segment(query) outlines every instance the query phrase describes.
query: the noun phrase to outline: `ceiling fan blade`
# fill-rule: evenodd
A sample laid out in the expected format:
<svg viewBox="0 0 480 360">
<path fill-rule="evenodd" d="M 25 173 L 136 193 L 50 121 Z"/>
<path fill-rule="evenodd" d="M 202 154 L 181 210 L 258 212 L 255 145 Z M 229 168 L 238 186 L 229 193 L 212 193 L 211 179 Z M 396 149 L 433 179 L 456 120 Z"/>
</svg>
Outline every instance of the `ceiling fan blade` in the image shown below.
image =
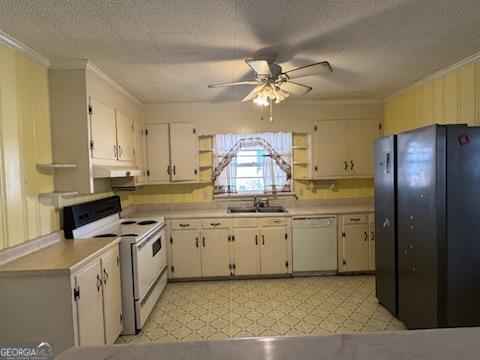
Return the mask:
<svg viewBox="0 0 480 360">
<path fill-rule="evenodd" d="M 326 61 L 321 62 L 313 64 L 302 67 L 288 71 L 284 73 L 289 79 L 293 79 L 303 77 L 328 73 L 332 72 L 332 66 Z"/>
<path fill-rule="evenodd" d="M 273 74 L 272 73 L 269 62 L 266 60 L 260 60 L 246 59 L 245 62 L 259 75 L 263 75 L 270 76 Z"/>
<path fill-rule="evenodd" d="M 250 81 L 245 81 L 233 82 L 225 83 L 213 84 L 207 86 L 210 88 L 214 88 L 231 86 L 246 85 L 257 85 L 261 83 L 261 82 L 254 80 Z"/>
<path fill-rule="evenodd" d="M 287 81 L 279 84 L 277 85 L 281 88 L 280 89 L 288 93 L 293 95 L 302 96 L 306 94 L 313 89 L 311 87 L 295 83 L 296 82 Z"/>
<path fill-rule="evenodd" d="M 253 100 L 257 95 L 265 86 L 265 84 L 261 84 L 263 85 L 258 86 L 249 93 L 242 101 L 243 102 L 245 102 Z"/>
</svg>

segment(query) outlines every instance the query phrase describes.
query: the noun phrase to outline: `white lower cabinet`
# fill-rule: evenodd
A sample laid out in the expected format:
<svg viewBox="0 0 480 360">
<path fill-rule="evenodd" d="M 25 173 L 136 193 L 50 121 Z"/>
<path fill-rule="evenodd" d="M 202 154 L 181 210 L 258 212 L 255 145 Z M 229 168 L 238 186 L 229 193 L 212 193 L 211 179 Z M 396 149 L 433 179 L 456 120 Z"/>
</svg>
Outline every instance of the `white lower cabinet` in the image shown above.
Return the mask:
<svg viewBox="0 0 480 360">
<path fill-rule="evenodd" d="M 107 344 L 113 344 L 122 331 L 123 327 L 122 300 L 120 295 L 121 293 L 121 283 L 120 260 L 117 246 L 100 258 L 101 262 L 103 283 L 103 308 L 104 320 L 105 342 Z"/>
<path fill-rule="evenodd" d="M 84 269 L 75 274 L 75 287 L 74 291 L 78 289 L 79 295 L 75 297 L 77 312 L 78 340 L 78 345 L 99 345 L 104 344 L 105 340 L 104 320 L 103 316 L 104 312 L 103 309 L 102 290 L 101 265 L 99 260 L 91 264 Z"/>
<path fill-rule="evenodd" d="M 171 256 L 172 260 L 171 269 L 173 277 L 178 278 L 200 277 L 202 274 L 200 240 L 200 232 L 197 230 L 172 230 L 170 242 L 171 244 Z"/>
<path fill-rule="evenodd" d="M 230 275 L 230 244 L 229 239 L 230 237 L 228 229 L 213 229 L 211 230 L 203 230 L 201 234 L 202 238 L 202 276 L 210 277 L 211 276 L 226 276 Z"/>
<path fill-rule="evenodd" d="M 37 270 L 30 270 L 13 277 L 0 277 L 0 292 L 3 305 L 0 309 L 0 337 L 2 341 L 11 343 L 48 341 L 53 347 L 56 356 L 72 346 L 109 345 L 113 344 L 123 329 L 119 254 L 118 241 L 107 245 L 102 249 L 97 250 L 98 255 L 83 258 L 77 254 L 78 262 L 64 269 L 45 269 L 41 267 Z M 73 251 L 62 249 L 56 256 L 76 257 L 72 254 L 64 255 L 65 251 Z M 61 240 L 67 242 L 81 242 L 86 240 Z M 59 248 L 61 244 L 55 244 L 51 246 Z"/>
<path fill-rule="evenodd" d="M 253 275 L 261 273 L 260 260 L 260 250 L 258 229 L 256 228 L 239 228 L 233 230 L 233 259 L 234 275 Z"/>
<path fill-rule="evenodd" d="M 171 274 L 172 278 L 216 277 L 229 276 L 264 275 L 283 274 L 289 273 L 289 254 L 288 250 L 289 242 L 289 228 L 286 219 L 276 218 L 258 220 L 254 219 L 234 219 L 231 225 L 230 220 L 223 219 L 187 220 L 172 220 L 170 233 L 171 237 L 170 248 Z"/>
<path fill-rule="evenodd" d="M 370 220 L 373 215 L 365 214 L 340 215 L 339 240 L 339 272 L 360 272 L 374 270 L 374 258 L 371 257 L 374 252 L 374 228 Z"/>
<path fill-rule="evenodd" d="M 260 256 L 261 274 L 280 274 L 288 272 L 287 247 L 286 243 L 287 237 L 287 228 L 283 227 L 273 227 L 269 228 L 260 228 L 261 245 Z"/>
</svg>

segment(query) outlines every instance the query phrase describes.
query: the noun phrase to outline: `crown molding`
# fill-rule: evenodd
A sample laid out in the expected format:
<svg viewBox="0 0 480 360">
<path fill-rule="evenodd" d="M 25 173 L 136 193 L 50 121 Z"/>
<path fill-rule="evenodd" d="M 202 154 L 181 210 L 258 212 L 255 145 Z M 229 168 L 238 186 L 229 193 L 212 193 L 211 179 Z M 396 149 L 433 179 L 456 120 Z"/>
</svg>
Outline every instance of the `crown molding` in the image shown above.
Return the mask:
<svg viewBox="0 0 480 360">
<path fill-rule="evenodd" d="M 430 81 L 434 80 L 443 76 L 450 72 L 458 69 L 475 61 L 480 60 L 480 52 L 478 52 L 456 63 L 438 71 L 409 85 L 389 95 L 384 98 L 384 102 L 388 101 L 398 96 L 403 94 L 408 91 L 420 86 Z"/>
<path fill-rule="evenodd" d="M 45 57 L 21 42 L 15 39 L 11 36 L 1 30 L 0 31 L 0 43 L 24 55 L 30 59 L 43 66 L 49 68 L 49 59 Z"/>
<path fill-rule="evenodd" d="M 121 93 L 128 97 L 139 105 L 143 106 L 144 104 L 142 101 L 133 95 L 121 85 L 110 77 L 99 68 L 89 61 L 88 61 L 86 65 L 86 70 L 97 76 L 99 78 Z"/>
<path fill-rule="evenodd" d="M 58 59 L 50 61 L 50 69 L 55 70 L 85 70 L 89 72 L 97 77 L 106 83 L 111 87 L 115 89 L 121 93 L 126 96 L 139 105 L 143 106 L 145 104 L 133 95 L 131 93 L 105 73 L 99 68 L 91 62 L 86 59 Z"/>
</svg>

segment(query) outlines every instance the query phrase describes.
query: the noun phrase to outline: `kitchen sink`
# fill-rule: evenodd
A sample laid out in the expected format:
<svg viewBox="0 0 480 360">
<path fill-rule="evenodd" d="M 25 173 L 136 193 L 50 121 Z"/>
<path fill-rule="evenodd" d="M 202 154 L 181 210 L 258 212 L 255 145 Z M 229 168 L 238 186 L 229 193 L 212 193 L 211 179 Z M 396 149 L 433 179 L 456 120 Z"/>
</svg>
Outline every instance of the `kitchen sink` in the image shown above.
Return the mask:
<svg viewBox="0 0 480 360">
<path fill-rule="evenodd" d="M 227 209 L 227 213 L 231 214 L 242 213 L 286 213 L 289 211 L 283 207 L 277 206 L 272 206 L 270 207 L 260 207 L 256 208 L 252 207 L 228 207 Z"/>
<path fill-rule="evenodd" d="M 228 213 L 234 214 L 237 213 L 256 213 L 256 209 L 252 207 L 228 207 L 227 212 Z"/>
<path fill-rule="evenodd" d="M 273 206 L 269 207 L 259 207 L 255 210 L 260 213 L 286 213 L 289 211 L 285 208 L 280 206 Z"/>
</svg>

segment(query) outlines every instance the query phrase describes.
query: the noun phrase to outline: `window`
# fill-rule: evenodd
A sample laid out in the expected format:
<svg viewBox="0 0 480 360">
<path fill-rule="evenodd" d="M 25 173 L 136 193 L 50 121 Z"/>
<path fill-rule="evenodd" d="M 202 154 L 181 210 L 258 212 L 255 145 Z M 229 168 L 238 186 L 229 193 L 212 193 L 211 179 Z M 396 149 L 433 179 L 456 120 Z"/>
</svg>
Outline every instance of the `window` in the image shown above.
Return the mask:
<svg viewBox="0 0 480 360">
<path fill-rule="evenodd" d="M 256 134 L 219 134 L 215 136 L 214 154 L 216 161 L 216 166 L 214 170 L 215 184 L 215 194 L 246 194 L 251 193 L 290 192 L 292 133 L 258 133 Z"/>
</svg>

